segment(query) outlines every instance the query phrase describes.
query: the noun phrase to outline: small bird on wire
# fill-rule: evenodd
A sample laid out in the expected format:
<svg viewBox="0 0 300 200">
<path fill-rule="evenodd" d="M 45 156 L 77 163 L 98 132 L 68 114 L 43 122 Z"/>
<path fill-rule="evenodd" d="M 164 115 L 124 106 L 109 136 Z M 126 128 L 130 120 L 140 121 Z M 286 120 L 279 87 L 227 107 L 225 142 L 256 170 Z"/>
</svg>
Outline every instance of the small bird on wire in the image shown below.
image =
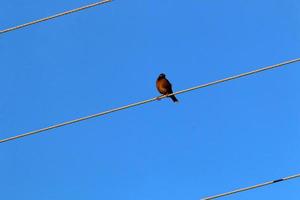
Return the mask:
<svg viewBox="0 0 300 200">
<path fill-rule="evenodd" d="M 168 80 L 167 78 L 166 80 L 166 75 L 162 73 L 161 73 L 157 79 L 156 84 L 156 86 L 159 92 L 163 95 L 168 95 L 173 93 L 172 89 L 172 85 Z M 178 102 L 177 97 L 176 99 L 175 95 L 170 95 L 172 96 L 168 96 L 174 101 L 172 102 Z"/>
</svg>

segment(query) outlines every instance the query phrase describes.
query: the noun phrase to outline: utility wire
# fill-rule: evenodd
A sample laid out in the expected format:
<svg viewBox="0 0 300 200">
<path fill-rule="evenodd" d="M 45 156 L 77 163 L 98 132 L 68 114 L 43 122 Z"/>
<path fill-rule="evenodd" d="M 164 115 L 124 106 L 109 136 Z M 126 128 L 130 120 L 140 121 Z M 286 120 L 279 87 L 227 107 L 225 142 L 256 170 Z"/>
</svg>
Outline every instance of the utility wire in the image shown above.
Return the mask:
<svg viewBox="0 0 300 200">
<path fill-rule="evenodd" d="M 284 181 L 291 179 L 298 178 L 300 177 L 300 174 L 295 174 L 297 175 L 294 175 L 279 179 L 263 183 L 252 186 L 239 189 L 231 191 L 232 192 L 228 192 L 221 194 L 209 197 L 204 198 L 201 200 L 210 200 L 226 196 L 231 195 L 237 193 L 243 192 L 249 190 L 255 189 L 261 187 L 276 183 Z"/>
<path fill-rule="evenodd" d="M 114 112 L 126 109 L 144 104 L 149 103 L 156 100 L 168 97 L 168 96 L 175 95 L 188 92 L 194 90 L 210 86 L 224 82 L 250 75 L 258 73 L 264 71 L 284 66 L 285 65 L 293 63 L 298 62 L 300 61 L 300 58 L 299 58 L 287 61 L 277 64 L 262 68 L 252 71 L 233 76 L 223 79 L 204 84 L 176 92 L 172 94 L 166 95 L 160 97 L 156 97 L 146 100 L 131 104 L 106 111 L 94 114 L 84 117 L 69 121 L 58 124 L 44 128 L 18 135 L 0 140 L 0 144 L 1 143 L 27 136 L 46 131 L 71 124 L 97 117 L 108 114 Z"/>
<path fill-rule="evenodd" d="M 0 30 L 0 34 L 6 33 L 12 31 L 28 26 L 42 22 L 59 17 L 76 12 L 90 8 L 107 3 L 113 1 L 111 0 L 105 0 L 103 1 L 102 1 L 91 4 L 84 6 L 71 10 L 60 13 L 44 18 L 30 22 L 24 24 L 9 28 L 8 29 Z"/>
</svg>

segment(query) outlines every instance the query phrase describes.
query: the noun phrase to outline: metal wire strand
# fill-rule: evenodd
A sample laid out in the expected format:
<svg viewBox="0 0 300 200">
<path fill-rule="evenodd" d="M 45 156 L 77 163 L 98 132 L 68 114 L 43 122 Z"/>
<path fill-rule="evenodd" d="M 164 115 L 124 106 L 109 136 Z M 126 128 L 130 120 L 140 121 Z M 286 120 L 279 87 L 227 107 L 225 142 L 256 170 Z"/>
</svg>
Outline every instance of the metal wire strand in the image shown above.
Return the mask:
<svg viewBox="0 0 300 200">
<path fill-rule="evenodd" d="M 287 61 L 277 64 L 262 68 L 252 71 L 233 76 L 219 80 L 204 84 L 186 89 L 176 92 L 172 94 L 166 95 L 160 97 L 156 97 L 146 100 L 131 104 L 117 108 L 102 112 L 91 115 L 73 120 L 65 122 L 51 126 L 33 131 L 18 135 L 0 140 L 0 143 L 6 142 L 12 140 L 31 135 L 46 131 L 71 124 L 97 117 L 118 111 L 137 106 L 144 104 L 149 103 L 158 99 L 160 99 L 168 97 L 168 96 L 180 94 L 188 92 L 217 84 L 246 76 L 258 73 L 264 71 L 284 66 L 285 65 L 293 63 L 298 62 L 300 61 L 300 58 L 299 58 Z"/>
<path fill-rule="evenodd" d="M 204 198 L 201 200 L 210 200 L 214 199 L 231 195 L 237 193 L 243 192 L 249 190 L 255 189 L 261 187 L 276 183 L 284 181 L 291 179 L 298 178 L 300 177 L 300 174 L 295 174 L 297 175 L 294 175 L 279 179 L 271 181 L 270 181 L 263 183 L 252 186 L 239 189 L 224 193 L 217 195 Z"/>
<path fill-rule="evenodd" d="M 105 0 L 103 1 L 102 1 L 91 4 L 84 6 L 71 10 L 60 13 L 44 18 L 30 22 L 24 24 L 9 28 L 8 29 L 0 30 L 0 34 L 6 33 L 12 31 L 28 26 L 42 22 L 59 17 L 76 12 L 90 8 L 107 3 L 113 1 L 111 0 Z"/>
</svg>

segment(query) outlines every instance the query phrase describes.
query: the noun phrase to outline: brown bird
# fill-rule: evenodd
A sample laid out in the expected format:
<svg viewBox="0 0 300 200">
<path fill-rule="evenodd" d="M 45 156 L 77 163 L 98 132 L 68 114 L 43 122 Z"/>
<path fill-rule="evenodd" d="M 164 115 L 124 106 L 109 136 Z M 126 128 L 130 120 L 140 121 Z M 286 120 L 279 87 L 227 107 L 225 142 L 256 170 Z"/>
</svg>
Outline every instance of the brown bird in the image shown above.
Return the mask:
<svg viewBox="0 0 300 200">
<path fill-rule="evenodd" d="M 160 93 L 164 95 L 172 94 L 173 93 L 172 89 L 172 85 L 168 80 L 167 78 L 166 80 L 166 75 L 162 73 L 162 75 L 161 73 L 157 79 L 156 84 L 156 86 L 157 88 Z M 178 102 L 177 98 L 173 95 L 172 95 L 170 96 L 169 96 L 173 101 L 174 102 Z"/>
</svg>

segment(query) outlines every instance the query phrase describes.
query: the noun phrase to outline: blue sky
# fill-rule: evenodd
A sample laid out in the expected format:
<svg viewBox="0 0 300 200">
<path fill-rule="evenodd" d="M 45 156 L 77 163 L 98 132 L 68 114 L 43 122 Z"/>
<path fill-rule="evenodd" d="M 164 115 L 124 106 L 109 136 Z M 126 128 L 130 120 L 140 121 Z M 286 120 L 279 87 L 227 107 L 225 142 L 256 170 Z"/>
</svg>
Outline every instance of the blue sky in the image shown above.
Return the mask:
<svg viewBox="0 0 300 200">
<path fill-rule="evenodd" d="M 89 199 L 162 200 L 191 200 L 294 174 L 299 173 L 300 109 L 299 79 L 300 62 L 282 68 L 177 96 L 180 104 L 175 104 L 166 99 L 36 135 L 0 144 L 1 198 L 7 200 L 31 199 L 36 200 L 70 199 L 77 200 Z M 277 0 L 226 1 L 196 0 L 187 1 L 171 0 L 160 1 L 116 0 L 109 4 L 1 35 L 0 42 L 1 65 L 0 70 L 0 137 L 4 138 L 40 128 L 157 96 L 155 81 L 159 73 L 164 72 L 172 83 L 175 91 L 299 57 L 300 44 L 300 3 L 296 0 L 281 1 Z M 1 15 L 0 26 L 3 29 L 91 3 L 85 0 L 69 1 L 65 0 L 33 1 L 10 0 L 1 2 L 0 11 Z M 271 199 L 299 200 L 300 179 L 286 182 L 224 198 L 236 200 Z"/>
</svg>

